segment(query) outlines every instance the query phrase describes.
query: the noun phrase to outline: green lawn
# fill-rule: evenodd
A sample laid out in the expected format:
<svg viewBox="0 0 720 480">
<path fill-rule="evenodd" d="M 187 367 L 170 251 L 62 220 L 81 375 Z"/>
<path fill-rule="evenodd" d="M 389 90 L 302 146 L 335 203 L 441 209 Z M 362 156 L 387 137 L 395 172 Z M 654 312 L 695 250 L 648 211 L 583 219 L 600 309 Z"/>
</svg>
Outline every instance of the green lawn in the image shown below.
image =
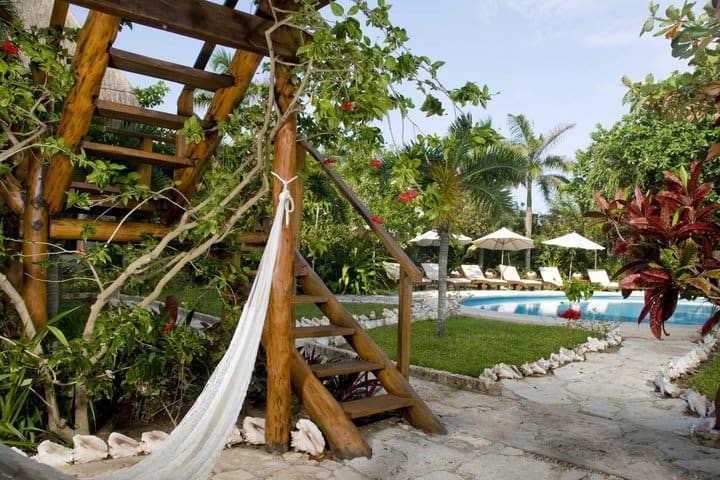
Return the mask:
<svg viewBox="0 0 720 480">
<path fill-rule="evenodd" d="M 699 393 L 703 394 L 713 401 L 720 386 L 720 356 L 717 356 L 701 366 L 700 371 L 690 377 L 690 383 Z"/>
<path fill-rule="evenodd" d="M 558 326 L 546 326 L 523 324 L 463 317 L 453 317 L 447 320 L 447 328 L 445 337 L 438 337 L 436 331 L 436 322 L 432 320 L 412 323 L 411 356 L 411 364 L 423 366 L 454 373 L 472 376 L 479 376 L 484 369 L 499 363 L 519 365 L 529 361 L 535 361 L 542 357 L 546 358 L 561 347 L 572 348 L 579 343 L 583 343 L 592 332 Z M 397 327 L 393 325 L 374 329 L 367 331 L 392 359 L 396 360 L 396 349 Z"/>
</svg>

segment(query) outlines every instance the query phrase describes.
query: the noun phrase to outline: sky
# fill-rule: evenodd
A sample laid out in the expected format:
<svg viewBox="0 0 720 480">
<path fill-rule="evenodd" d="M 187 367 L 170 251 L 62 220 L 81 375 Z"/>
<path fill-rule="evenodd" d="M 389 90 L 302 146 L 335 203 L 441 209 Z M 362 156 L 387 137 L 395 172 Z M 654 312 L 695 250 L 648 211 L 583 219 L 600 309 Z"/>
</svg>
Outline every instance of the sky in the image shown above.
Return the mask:
<svg viewBox="0 0 720 480">
<path fill-rule="evenodd" d="M 485 109 L 474 107 L 466 110 L 476 119 L 490 118 L 495 128 L 503 135 L 510 136 L 507 121 L 508 114 L 522 114 L 531 121 L 537 135 L 564 124 L 576 124 L 550 152 L 573 159 L 577 150 L 586 148 L 591 142 L 590 135 L 598 123 L 608 128 L 629 110 L 621 102 L 626 89 L 620 81 L 623 74 L 638 82 L 651 72 L 657 78 L 665 78 L 671 71 L 684 68 L 684 64 L 672 58 L 668 40 L 647 34 L 639 38 L 641 26 L 649 15 L 647 0 L 454 0 L 443 2 L 435 0 L 388 0 L 393 5 L 389 14 L 394 23 L 405 28 L 410 38 L 409 46 L 413 53 L 446 62 L 438 78 L 447 87 L 458 87 L 469 81 L 487 85 L 494 96 Z M 120 32 L 115 47 L 179 63 L 192 64 L 199 50 L 200 42 L 169 34 L 159 41 L 156 33 L 147 36 L 143 27 L 135 26 L 132 33 Z M 445 133 L 454 116 L 427 118 L 418 113 L 412 116 L 422 131 L 417 131 L 407 123 L 403 132 L 396 121 L 391 122 L 396 141 L 412 139 L 416 133 Z M 172 84 L 171 100 L 163 109 L 174 112 L 179 86 Z M 134 86 L 155 82 L 147 77 L 128 75 Z M 252 11 L 250 0 L 240 0 L 238 9 Z M 682 2 L 662 0 L 661 7 Z M 515 195 L 520 203 L 525 196 L 520 189 Z M 82 9 L 72 7 L 74 13 L 82 17 Z M 543 202 L 537 202 L 540 211 L 546 208 Z"/>
</svg>

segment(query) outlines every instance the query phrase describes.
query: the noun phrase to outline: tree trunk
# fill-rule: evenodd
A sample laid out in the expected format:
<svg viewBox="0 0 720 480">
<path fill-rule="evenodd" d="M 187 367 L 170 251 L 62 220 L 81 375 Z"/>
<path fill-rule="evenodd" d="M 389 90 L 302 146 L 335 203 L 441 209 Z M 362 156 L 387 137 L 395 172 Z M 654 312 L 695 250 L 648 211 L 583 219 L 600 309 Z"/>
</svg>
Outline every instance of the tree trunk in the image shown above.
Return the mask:
<svg viewBox="0 0 720 480">
<path fill-rule="evenodd" d="M 446 325 L 447 303 L 446 295 L 447 293 L 447 268 L 449 248 L 449 244 L 448 225 L 443 225 L 438 229 L 439 241 L 440 239 L 438 266 L 439 267 L 438 282 L 438 297 L 437 332 L 439 336 L 445 335 Z"/>
<path fill-rule="evenodd" d="M 525 236 L 532 239 L 532 213 L 532 190 L 533 184 L 532 180 L 528 179 L 526 183 L 526 201 L 525 224 Z M 525 266 L 526 270 L 531 268 L 531 249 L 527 249 L 525 256 Z"/>
</svg>

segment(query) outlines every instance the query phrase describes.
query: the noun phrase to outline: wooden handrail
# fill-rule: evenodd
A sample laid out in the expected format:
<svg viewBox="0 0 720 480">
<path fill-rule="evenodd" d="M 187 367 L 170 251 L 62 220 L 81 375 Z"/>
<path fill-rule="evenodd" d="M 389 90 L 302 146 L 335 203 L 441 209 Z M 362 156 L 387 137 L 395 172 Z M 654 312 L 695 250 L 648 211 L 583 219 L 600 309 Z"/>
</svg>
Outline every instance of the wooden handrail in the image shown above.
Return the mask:
<svg viewBox="0 0 720 480">
<path fill-rule="evenodd" d="M 304 137 L 298 137 L 298 142 L 318 161 L 321 168 L 337 187 L 340 192 L 365 221 L 373 232 L 377 235 L 387 250 L 400 265 L 398 326 L 397 347 L 397 367 L 399 371 L 405 378 L 409 378 L 412 308 L 412 296 L 413 284 L 421 282 L 423 275 L 418 268 L 385 229 L 374 221 L 368 208 L 361 202 L 344 181 L 334 170 L 327 165 L 325 157 Z"/>
<path fill-rule="evenodd" d="M 337 187 L 340 192 L 360 215 L 383 244 L 392 257 L 396 260 L 400 267 L 407 275 L 409 279 L 415 283 L 421 282 L 423 277 L 419 269 L 401 248 L 390 234 L 380 225 L 372 220 L 372 215 L 368 208 L 360 201 L 350 188 L 338 174 L 325 163 L 326 158 L 304 137 L 299 137 L 298 142 L 318 161 L 320 166 Z"/>
</svg>

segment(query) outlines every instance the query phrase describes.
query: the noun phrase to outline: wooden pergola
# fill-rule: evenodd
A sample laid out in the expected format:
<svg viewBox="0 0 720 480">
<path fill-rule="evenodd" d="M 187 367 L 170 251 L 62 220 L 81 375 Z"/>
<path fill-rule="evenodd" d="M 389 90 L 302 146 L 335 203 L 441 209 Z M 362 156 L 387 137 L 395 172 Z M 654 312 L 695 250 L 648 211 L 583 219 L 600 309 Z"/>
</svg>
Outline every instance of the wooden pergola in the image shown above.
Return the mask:
<svg viewBox="0 0 720 480">
<path fill-rule="evenodd" d="M 261 0 L 254 14 L 235 10 L 236 0 L 227 0 L 221 5 L 202 0 L 176 0 L 170 9 L 167 2 L 158 0 L 77 0 L 55 1 L 50 25 L 63 27 L 70 3 L 90 9 L 78 40 L 73 66 L 76 80 L 64 103 L 56 137 L 70 147 L 83 149 L 89 155 L 134 164 L 148 185 L 152 167 L 171 169 L 178 184 L 173 206 L 158 201 L 146 207 L 160 213 L 161 222 L 154 223 L 142 218 L 121 223 L 93 221 L 92 241 L 139 242 L 143 233 L 162 238 L 182 212 L 183 199 L 190 199 L 222 138 L 212 127 L 224 121 L 243 98 L 258 67 L 268 52 L 264 33 L 275 24 L 272 14 L 297 8 L 293 0 Z M 431 433 L 444 433 L 445 429 L 408 383 L 412 284 L 421 280 L 420 272 L 387 232 L 372 220 L 369 210 L 360 202 L 343 180 L 323 162 L 323 155 L 298 135 L 295 115 L 290 115 L 275 137 L 273 171 L 282 178 L 293 178 L 310 154 L 320 165 L 401 266 L 398 362 L 396 367 L 357 323 L 299 253 L 303 183 L 297 180 L 289 185 L 296 207 L 291 216 L 291 227 L 283 232 L 263 338 L 267 359 L 267 384 L 266 445 L 270 451 L 286 451 L 289 442 L 292 388 L 340 458 L 372 455 L 370 448 L 351 420 L 393 410 L 401 410 L 413 425 Z M 63 209 L 68 190 L 98 193 L 97 186 L 73 180 L 73 165 L 63 153 L 47 159 L 29 158 L 28 173 L 22 180 L 10 174 L 1 181 L 0 195 L 21 221 L 23 233 L 21 291 L 36 327 L 47 322 L 47 271 L 42 261 L 48 254 L 48 244 L 54 241 L 79 239 L 89 221 L 67 216 Z M 108 67 L 181 83 L 185 86 L 177 100 L 176 115 L 97 99 L 101 81 Z M 193 95 L 196 88 L 215 92 L 201 124 L 206 131 L 203 141 L 187 144 L 181 135 L 170 138 L 113 129 L 115 134 L 141 136 L 140 148 L 129 148 L 86 141 L 93 117 L 121 120 L 178 131 L 193 113 Z M 112 48 L 122 19 L 201 40 L 205 42 L 191 67 Z M 295 339 L 343 335 L 359 356 L 356 360 L 309 366 L 295 348 Z M 323 378 L 362 371 L 373 371 L 387 393 L 345 403 L 337 402 L 323 385 Z M 290 60 L 305 37 L 296 30 L 280 26 L 272 35 L 275 54 Z M 322 327 L 295 327 L 294 304 L 315 302 L 332 323 Z M 204 70 L 217 44 L 236 49 L 226 75 Z M 277 101 L 282 109 L 287 109 L 295 91 L 284 68 L 277 68 L 274 80 Z M 161 154 L 152 150 L 158 142 L 174 144 L 174 154 Z M 282 185 L 274 180 L 272 197 L 276 199 Z M 258 241 L 253 234 L 248 234 L 248 242 Z M 320 0 L 318 8 L 329 2 Z"/>
</svg>

